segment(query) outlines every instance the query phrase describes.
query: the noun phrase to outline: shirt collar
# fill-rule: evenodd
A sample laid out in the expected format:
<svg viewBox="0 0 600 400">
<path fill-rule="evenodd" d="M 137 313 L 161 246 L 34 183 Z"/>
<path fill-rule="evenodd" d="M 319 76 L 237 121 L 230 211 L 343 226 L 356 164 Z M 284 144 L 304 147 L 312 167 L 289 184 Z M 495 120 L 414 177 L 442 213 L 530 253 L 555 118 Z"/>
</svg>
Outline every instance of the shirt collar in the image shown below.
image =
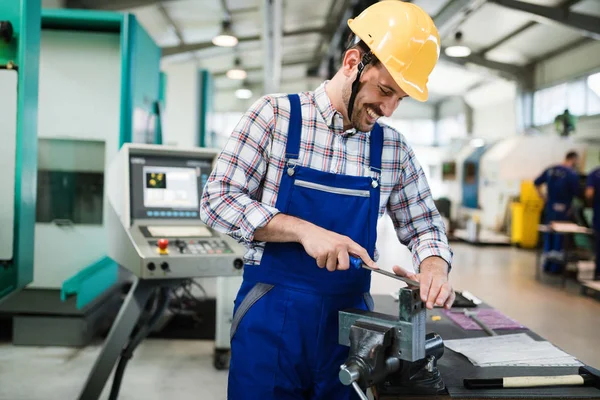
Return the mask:
<svg viewBox="0 0 600 400">
<path fill-rule="evenodd" d="M 315 101 L 317 107 L 327 125 L 331 129 L 335 129 L 336 126 L 343 127 L 343 117 L 341 113 L 334 108 L 329 97 L 328 96 L 325 88 L 329 81 L 328 79 L 318 86 L 314 93 Z M 365 134 L 367 137 L 370 136 L 370 132 L 360 132 L 354 128 L 350 128 L 341 134 L 349 136 L 358 133 Z"/>
<path fill-rule="evenodd" d="M 341 114 L 337 111 L 335 109 L 332 104 L 330 99 L 327 94 L 326 90 L 326 86 L 329 81 L 327 80 L 320 84 L 318 88 L 315 91 L 315 102 L 318 109 L 327 125 L 332 129 L 334 125 L 334 118 L 336 115 L 340 118 L 342 118 Z"/>
</svg>

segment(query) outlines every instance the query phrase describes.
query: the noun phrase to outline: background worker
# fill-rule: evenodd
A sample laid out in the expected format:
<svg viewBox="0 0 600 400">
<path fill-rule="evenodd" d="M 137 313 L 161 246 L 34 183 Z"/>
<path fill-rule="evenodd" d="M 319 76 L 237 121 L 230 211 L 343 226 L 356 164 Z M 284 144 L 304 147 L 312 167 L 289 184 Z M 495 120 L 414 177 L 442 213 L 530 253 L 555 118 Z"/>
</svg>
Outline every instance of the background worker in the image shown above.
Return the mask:
<svg viewBox="0 0 600 400">
<path fill-rule="evenodd" d="M 586 182 L 585 197 L 589 204 L 591 204 L 593 208 L 593 218 L 592 227 L 594 231 L 595 241 L 595 250 L 596 254 L 595 259 L 595 267 L 594 280 L 600 280 L 600 166 L 589 173 Z"/>
<path fill-rule="evenodd" d="M 448 280 L 452 254 L 445 234 L 442 220 L 434 205 L 424 173 L 404 137 L 394 129 L 376 122 L 380 116 L 391 116 L 403 98 L 409 96 L 421 101 L 428 100 L 427 80 L 438 59 L 440 44 L 438 33 L 430 17 L 416 5 L 397 1 L 384 1 L 374 4 L 348 23 L 355 36 L 344 55 L 342 65 L 333 78 L 320 85 L 315 91 L 291 95 L 268 95 L 259 100 L 243 115 L 220 156 L 203 192 L 201 216 L 206 223 L 246 244 L 244 279 L 236 300 L 233 320 L 228 395 L 232 399 L 354 399 L 351 387 L 342 385 L 338 377 L 340 365 L 347 359 L 348 348 L 338 344 L 338 312 L 346 308 L 373 309 L 370 291 L 370 270 L 349 268 L 349 256 L 354 255 L 374 267 L 377 221 L 387 211 L 391 214 L 399 240 L 412 250 L 418 274 L 411 274 L 395 265 L 394 272 L 420 281 L 421 297 L 430 309 L 435 305 L 450 307 L 455 295 Z"/>
<path fill-rule="evenodd" d="M 570 151 L 566 155 L 562 163 L 548 168 L 544 171 L 535 179 L 534 183 L 540 196 L 545 201 L 544 216 L 545 214 L 544 223 L 549 224 L 554 221 L 570 221 L 573 219 L 572 204 L 574 198 L 581 195 L 577 170 L 579 158 L 578 154 L 574 151 Z M 562 260 L 564 256 L 563 250 L 563 239 L 562 235 L 548 233 L 544 233 L 544 271 L 554 273 L 560 272 L 562 264 L 554 260 Z M 546 186 L 546 195 L 542 190 L 542 185 Z"/>
</svg>

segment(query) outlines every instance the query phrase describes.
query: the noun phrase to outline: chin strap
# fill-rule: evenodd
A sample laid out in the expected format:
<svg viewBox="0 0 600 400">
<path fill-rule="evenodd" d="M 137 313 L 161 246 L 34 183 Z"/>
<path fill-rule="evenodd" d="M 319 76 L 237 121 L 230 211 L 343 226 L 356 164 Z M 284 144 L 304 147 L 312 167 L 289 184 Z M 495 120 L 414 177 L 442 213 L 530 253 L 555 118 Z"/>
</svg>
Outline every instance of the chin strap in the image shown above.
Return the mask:
<svg viewBox="0 0 600 400">
<path fill-rule="evenodd" d="M 357 67 L 358 70 L 357 75 L 352 85 L 352 90 L 348 106 L 348 117 L 350 121 L 351 121 L 354 104 L 357 93 L 359 88 L 360 80 L 361 75 L 364 69 L 374 58 L 373 54 L 370 52 L 364 54 L 360 62 Z"/>
</svg>

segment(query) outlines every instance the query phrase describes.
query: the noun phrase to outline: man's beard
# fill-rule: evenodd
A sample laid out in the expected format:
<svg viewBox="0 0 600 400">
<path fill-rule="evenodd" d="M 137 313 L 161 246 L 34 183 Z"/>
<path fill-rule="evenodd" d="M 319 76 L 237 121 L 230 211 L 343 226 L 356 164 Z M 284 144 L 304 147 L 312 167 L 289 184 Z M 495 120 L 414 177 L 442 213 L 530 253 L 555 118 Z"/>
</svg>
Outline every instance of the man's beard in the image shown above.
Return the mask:
<svg viewBox="0 0 600 400">
<path fill-rule="evenodd" d="M 367 110 L 363 109 L 365 106 L 364 104 L 362 108 L 358 106 L 358 101 L 359 93 L 364 82 L 360 82 L 358 90 L 354 100 L 354 105 L 352 111 L 352 115 L 347 115 L 352 127 L 359 131 L 363 132 L 367 132 L 371 130 L 372 126 L 368 125 L 363 125 L 363 117 Z M 352 85 L 347 85 L 342 91 L 342 97 L 343 103 L 346 107 L 347 114 L 351 108 L 349 106 L 352 89 Z"/>
</svg>

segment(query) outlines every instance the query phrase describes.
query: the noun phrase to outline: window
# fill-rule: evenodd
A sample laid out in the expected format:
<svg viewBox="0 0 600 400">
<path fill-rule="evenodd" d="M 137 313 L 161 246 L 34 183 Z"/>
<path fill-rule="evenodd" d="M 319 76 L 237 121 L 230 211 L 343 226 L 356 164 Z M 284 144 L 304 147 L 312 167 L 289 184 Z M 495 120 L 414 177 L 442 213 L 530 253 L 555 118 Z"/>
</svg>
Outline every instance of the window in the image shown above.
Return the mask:
<svg viewBox="0 0 600 400">
<path fill-rule="evenodd" d="M 584 78 L 538 90 L 534 94 L 534 125 L 539 126 L 553 123 L 556 116 L 563 113 L 566 108 L 571 114 L 577 116 L 592 115 L 596 115 L 600 114 L 600 73 L 596 73 Z"/>
<path fill-rule="evenodd" d="M 454 181 L 456 178 L 456 162 L 454 161 L 446 161 L 448 162 L 443 162 L 442 167 L 442 180 L 445 181 Z"/>
<path fill-rule="evenodd" d="M 42 223 L 102 225 L 103 221 L 104 180 L 105 144 L 99 141 L 39 138 L 38 143 L 38 166 L 36 216 L 36 222 Z"/>
<path fill-rule="evenodd" d="M 587 115 L 595 115 L 600 114 L 600 72 L 589 76 L 586 81 L 587 91 Z"/>
<path fill-rule="evenodd" d="M 568 107 L 567 100 L 567 84 L 561 84 L 548 88 L 539 90 L 534 93 L 534 125 L 545 125 L 554 122 L 554 118 L 561 113 Z"/>
<path fill-rule="evenodd" d="M 471 162 L 466 162 L 465 165 L 465 183 L 468 184 L 475 184 L 476 182 L 477 167 L 475 163 Z"/>
<path fill-rule="evenodd" d="M 579 116 L 586 115 L 586 95 L 587 87 L 585 79 L 581 79 L 576 81 L 568 83 L 567 86 L 567 107 L 570 113 L 574 115 Z M 560 111 L 561 114 L 564 110 L 564 109 Z"/>
</svg>

